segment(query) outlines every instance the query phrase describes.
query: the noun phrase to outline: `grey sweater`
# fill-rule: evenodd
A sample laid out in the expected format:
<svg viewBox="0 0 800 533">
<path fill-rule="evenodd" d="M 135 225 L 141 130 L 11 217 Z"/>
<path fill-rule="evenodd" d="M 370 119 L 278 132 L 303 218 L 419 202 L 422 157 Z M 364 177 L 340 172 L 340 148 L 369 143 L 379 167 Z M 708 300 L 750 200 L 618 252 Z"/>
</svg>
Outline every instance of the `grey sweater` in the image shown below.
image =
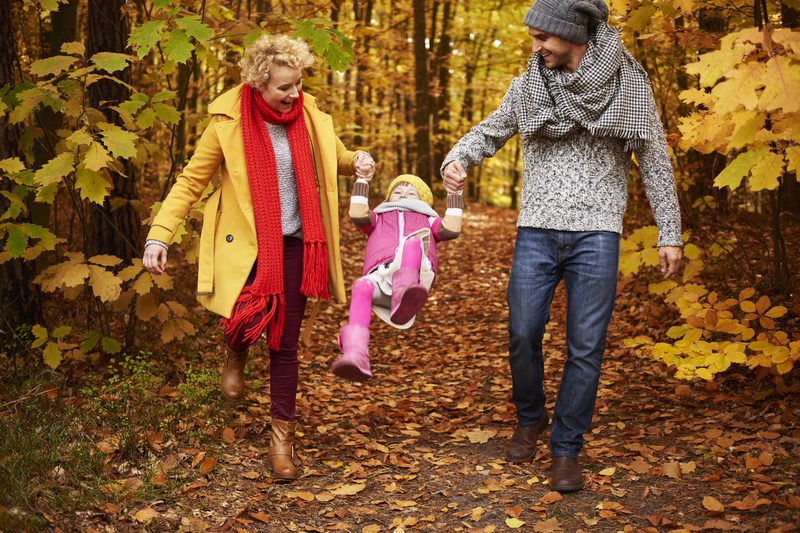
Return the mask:
<svg viewBox="0 0 800 533">
<path fill-rule="evenodd" d="M 584 129 L 561 138 L 538 136 L 522 136 L 524 172 L 517 226 L 570 231 L 607 231 L 622 233 L 622 222 L 627 203 L 627 182 L 631 161 L 631 151 L 625 149 L 625 140 L 615 138 L 594 136 Z M 663 128 L 654 99 L 650 93 L 648 109 L 641 111 L 647 113 L 651 131 L 649 138 L 635 153 L 645 185 L 646 194 L 659 230 L 658 246 L 682 246 L 680 215 L 675 183 Z M 521 96 L 520 85 L 522 77 L 517 77 L 512 82 L 499 107 L 464 136 L 445 157 L 442 170 L 452 161 L 458 160 L 465 169 L 478 165 L 487 157 L 492 157 L 518 130 L 516 100 Z"/>
<path fill-rule="evenodd" d="M 287 236 L 302 238 L 302 232 L 299 202 L 294 168 L 291 151 L 285 126 L 266 122 L 265 121 L 273 147 L 276 162 L 281 211 L 282 235 Z"/>
</svg>

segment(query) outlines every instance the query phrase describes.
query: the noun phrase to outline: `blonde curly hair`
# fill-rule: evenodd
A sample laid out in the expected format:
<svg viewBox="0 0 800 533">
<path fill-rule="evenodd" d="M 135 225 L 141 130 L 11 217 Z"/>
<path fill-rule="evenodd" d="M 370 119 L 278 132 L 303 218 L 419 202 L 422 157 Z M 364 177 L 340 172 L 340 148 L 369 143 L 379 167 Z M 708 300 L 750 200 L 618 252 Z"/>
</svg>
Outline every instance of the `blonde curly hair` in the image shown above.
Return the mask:
<svg viewBox="0 0 800 533">
<path fill-rule="evenodd" d="M 239 63 L 242 81 L 255 88 L 259 88 L 265 85 L 269 78 L 269 72 L 273 63 L 286 65 L 292 68 L 302 69 L 312 66 L 314 62 L 314 57 L 307 43 L 303 40 L 291 38 L 285 35 L 263 35 L 247 48 Z"/>
</svg>

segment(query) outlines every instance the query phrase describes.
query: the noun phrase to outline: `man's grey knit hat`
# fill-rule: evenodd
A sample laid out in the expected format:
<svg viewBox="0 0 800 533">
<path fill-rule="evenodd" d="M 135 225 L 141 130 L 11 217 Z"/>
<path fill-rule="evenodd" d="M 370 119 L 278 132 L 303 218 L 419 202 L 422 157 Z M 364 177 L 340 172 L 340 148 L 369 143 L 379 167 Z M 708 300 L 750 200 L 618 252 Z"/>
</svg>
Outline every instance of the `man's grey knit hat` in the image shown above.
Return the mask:
<svg viewBox="0 0 800 533">
<path fill-rule="evenodd" d="M 590 33 L 599 23 L 607 21 L 609 13 L 608 8 L 603 0 L 536 0 L 525 16 L 524 21 L 526 25 L 576 44 L 585 44 L 589 41 Z"/>
</svg>

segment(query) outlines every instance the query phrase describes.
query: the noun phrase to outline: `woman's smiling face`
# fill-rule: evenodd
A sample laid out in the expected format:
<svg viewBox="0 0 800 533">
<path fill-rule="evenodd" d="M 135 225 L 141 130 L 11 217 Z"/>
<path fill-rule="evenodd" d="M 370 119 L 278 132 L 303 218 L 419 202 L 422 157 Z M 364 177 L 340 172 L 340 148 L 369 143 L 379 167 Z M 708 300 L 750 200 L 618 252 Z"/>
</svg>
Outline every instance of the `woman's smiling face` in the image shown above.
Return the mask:
<svg viewBox="0 0 800 533">
<path fill-rule="evenodd" d="M 291 110 L 293 103 L 297 100 L 302 89 L 302 70 L 283 64 L 272 63 L 269 72 L 269 78 L 266 84 L 259 88 L 259 92 L 266 103 L 274 110 L 281 113 L 285 113 Z"/>
</svg>

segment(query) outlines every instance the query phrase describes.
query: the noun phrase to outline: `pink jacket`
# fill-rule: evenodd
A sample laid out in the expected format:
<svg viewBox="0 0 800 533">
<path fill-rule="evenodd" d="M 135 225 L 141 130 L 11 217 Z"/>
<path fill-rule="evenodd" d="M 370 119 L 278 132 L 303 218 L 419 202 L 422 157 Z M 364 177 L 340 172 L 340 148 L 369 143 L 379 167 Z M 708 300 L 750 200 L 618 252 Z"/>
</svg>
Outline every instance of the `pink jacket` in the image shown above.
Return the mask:
<svg viewBox="0 0 800 533">
<path fill-rule="evenodd" d="M 379 214 L 371 210 L 372 223 L 368 226 L 360 228 L 368 237 L 366 247 L 364 266 L 362 275 L 368 274 L 372 269 L 381 264 L 390 262 L 394 259 L 401 237 L 423 228 L 430 228 L 432 237 L 429 244 L 427 255 L 433 272 L 437 272 L 437 262 L 436 243 L 442 239 L 438 234 L 439 227 L 443 219 L 439 217 L 433 217 L 410 211 L 395 210 Z"/>
</svg>

